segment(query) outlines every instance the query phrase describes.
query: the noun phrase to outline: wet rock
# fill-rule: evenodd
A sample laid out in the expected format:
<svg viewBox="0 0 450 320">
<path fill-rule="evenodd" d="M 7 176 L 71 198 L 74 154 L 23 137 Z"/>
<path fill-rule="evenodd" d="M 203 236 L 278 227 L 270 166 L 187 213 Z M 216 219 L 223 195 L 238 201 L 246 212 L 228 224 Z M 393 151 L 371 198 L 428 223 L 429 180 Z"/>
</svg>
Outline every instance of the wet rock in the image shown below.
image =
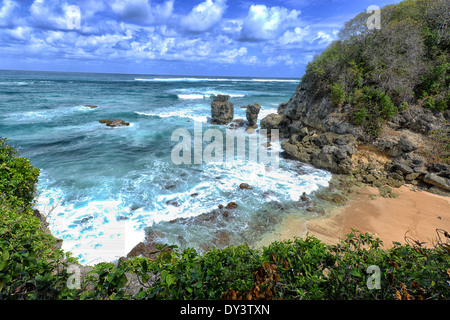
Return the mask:
<svg viewBox="0 0 450 320">
<path fill-rule="evenodd" d="M 252 125 L 254 126 L 249 126 L 246 128 L 246 132 L 249 134 L 253 134 L 258 126 L 256 125 Z"/>
<path fill-rule="evenodd" d="M 178 207 L 180 206 L 179 202 L 174 200 L 172 201 L 170 201 L 170 200 L 166 202 L 166 205 L 170 205 L 173 206 Z"/>
<path fill-rule="evenodd" d="M 228 209 L 234 209 L 238 207 L 238 205 L 234 202 L 230 202 L 230 204 L 229 202 L 225 208 Z"/>
<path fill-rule="evenodd" d="M 224 125 L 228 124 L 233 120 L 234 116 L 234 105 L 228 101 L 229 97 L 228 95 L 218 95 L 213 98 L 213 102 L 211 104 L 211 115 L 213 119 L 212 123 L 215 124 Z"/>
<path fill-rule="evenodd" d="M 213 244 L 219 248 L 227 246 L 230 242 L 230 238 L 229 234 L 223 231 L 217 231 L 213 240 Z"/>
<path fill-rule="evenodd" d="M 283 119 L 283 116 L 279 114 L 269 114 L 269 115 L 262 119 L 261 118 L 260 125 L 262 129 L 266 129 L 268 133 L 270 133 L 272 129 L 279 129 L 280 127 L 280 125 Z"/>
<path fill-rule="evenodd" d="M 157 259 L 158 255 L 162 252 L 157 248 L 158 243 L 153 242 L 145 243 L 141 242 L 135 246 L 127 255 L 128 259 L 136 257 L 143 256 L 148 258 L 153 261 Z M 169 252 L 173 251 L 172 250 L 172 249 L 168 247 L 164 247 L 163 250 Z"/>
<path fill-rule="evenodd" d="M 233 120 L 230 124 L 230 127 L 233 128 L 237 128 L 242 127 L 244 126 L 246 121 L 243 119 L 237 119 Z"/>
<path fill-rule="evenodd" d="M 85 105 L 86 108 L 89 108 L 94 109 L 99 107 L 95 105 L 94 105 Z"/>
<path fill-rule="evenodd" d="M 99 122 L 103 124 L 105 124 L 110 127 L 115 127 L 128 126 L 131 124 L 129 123 L 119 119 L 113 119 L 111 120 L 100 120 Z"/>
<path fill-rule="evenodd" d="M 261 109 L 261 107 L 259 104 L 256 104 L 252 105 L 248 105 L 246 108 L 246 116 L 248 123 L 249 126 L 253 126 L 257 123 L 258 115 Z"/>
<path fill-rule="evenodd" d="M 239 186 L 240 189 L 244 189 L 246 190 L 251 189 L 253 188 L 248 185 L 250 184 L 245 183 L 241 183 Z"/>
</svg>

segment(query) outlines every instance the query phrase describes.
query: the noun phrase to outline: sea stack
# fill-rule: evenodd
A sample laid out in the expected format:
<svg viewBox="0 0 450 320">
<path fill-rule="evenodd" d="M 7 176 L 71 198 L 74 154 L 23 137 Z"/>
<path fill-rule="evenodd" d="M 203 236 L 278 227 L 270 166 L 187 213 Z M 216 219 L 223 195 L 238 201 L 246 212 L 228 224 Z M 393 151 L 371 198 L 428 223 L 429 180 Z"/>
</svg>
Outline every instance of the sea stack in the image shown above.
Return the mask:
<svg viewBox="0 0 450 320">
<path fill-rule="evenodd" d="M 229 123 L 233 120 L 234 116 L 234 105 L 228 101 L 229 97 L 228 95 L 216 95 L 211 104 L 211 114 L 213 119 L 212 123 L 214 124 L 225 125 Z"/>
<path fill-rule="evenodd" d="M 246 117 L 248 122 L 248 126 L 255 126 L 257 122 L 259 112 L 260 112 L 261 107 L 259 104 L 256 104 L 252 105 L 248 105 L 246 108 Z"/>
</svg>

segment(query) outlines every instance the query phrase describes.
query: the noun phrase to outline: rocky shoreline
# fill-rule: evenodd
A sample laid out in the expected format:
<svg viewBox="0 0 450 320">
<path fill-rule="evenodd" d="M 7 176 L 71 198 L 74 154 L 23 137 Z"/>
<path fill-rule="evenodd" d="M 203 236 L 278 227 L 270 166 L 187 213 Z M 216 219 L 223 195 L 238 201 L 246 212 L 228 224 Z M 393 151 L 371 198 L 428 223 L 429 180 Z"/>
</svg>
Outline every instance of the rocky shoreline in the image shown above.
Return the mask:
<svg viewBox="0 0 450 320">
<path fill-rule="evenodd" d="M 425 155 L 434 152 L 429 134 L 436 130 L 450 130 L 450 112 L 441 113 L 418 107 L 412 107 L 399 113 L 387 123 L 380 137 L 374 140 L 369 139 L 360 128 L 353 125 L 348 121 L 348 106 L 343 106 L 339 108 L 333 107 L 330 100 L 326 98 L 315 100 L 310 93 L 307 83 L 300 83 L 295 93 L 289 102 L 281 104 L 278 108 L 278 113 L 269 115 L 261 120 L 261 128 L 269 130 L 278 129 L 281 137 L 287 139 L 282 144 L 282 148 L 287 156 L 329 171 L 333 173 L 348 175 L 360 182 L 377 187 L 386 185 L 397 188 L 405 184 L 411 184 L 424 190 L 446 196 L 450 196 L 450 165 L 443 163 L 429 161 Z"/>
</svg>

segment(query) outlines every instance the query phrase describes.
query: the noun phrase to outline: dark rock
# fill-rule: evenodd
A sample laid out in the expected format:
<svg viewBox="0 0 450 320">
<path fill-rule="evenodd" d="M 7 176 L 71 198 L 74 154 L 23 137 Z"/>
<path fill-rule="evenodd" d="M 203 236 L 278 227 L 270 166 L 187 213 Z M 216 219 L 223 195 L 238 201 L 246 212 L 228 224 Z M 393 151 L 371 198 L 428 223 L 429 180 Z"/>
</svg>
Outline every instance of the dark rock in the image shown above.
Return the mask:
<svg viewBox="0 0 450 320">
<path fill-rule="evenodd" d="M 286 109 L 286 108 L 288 104 L 289 103 L 286 102 L 282 103 L 278 106 L 277 111 L 278 114 L 283 114 Z"/>
<path fill-rule="evenodd" d="M 409 173 L 411 174 L 407 174 L 405 177 L 405 180 L 410 181 L 416 180 L 421 174 L 419 173 Z"/>
<path fill-rule="evenodd" d="M 47 217 L 38 210 L 34 208 L 33 212 L 33 216 L 39 219 L 41 226 L 45 233 L 52 236 L 56 241 L 56 246 L 55 244 L 56 249 L 60 249 L 62 247 L 63 241 L 62 239 L 57 238 L 52 235 L 50 230 L 49 228 L 49 224 L 47 221 Z"/>
<path fill-rule="evenodd" d="M 178 201 L 170 201 L 170 200 L 166 202 L 166 205 L 169 205 L 177 207 L 180 205 Z"/>
<path fill-rule="evenodd" d="M 447 191 L 450 191 L 450 183 L 448 179 L 441 177 L 434 173 L 429 173 L 424 177 L 423 181 L 427 183 L 438 187 Z"/>
<path fill-rule="evenodd" d="M 153 242 L 145 243 L 141 242 L 135 246 L 127 255 L 127 258 L 132 258 L 142 256 L 146 257 L 153 261 L 157 259 L 158 255 L 162 252 L 157 248 L 157 243 Z M 170 252 L 173 250 L 169 247 L 164 247 L 163 250 L 165 251 Z"/>
<path fill-rule="evenodd" d="M 230 127 L 243 127 L 246 121 L 243 119 L 235 119 L 230 123 Z"/>
<path fill-rule="evenodd" d="M 211 114 L 213 119 L 212 123 L 221 125 L 230 123 L 234 117 L 234 105 L 228 101 L 229 95 L 218 95 L 213 98 L 213 102 L 211 104 Z"/>
<path fill-rule="evenodd" d="M 119 119 L 113 119 L 111 120 L 100 120 L 99 122 L 103 124 L 105 124 L 110 127 L 117 127 L 124 126 L 128 126 L 131 124 L 129 123 Z"/>
<path fill-rule="evenodd" d="M 283 116 L 278 114 L 269 114 L 269 115 L 262 119 L 261 118 L 260 125 L 262 129 L 266 129 L 268 133 L 270 133 L 272 129 L 277 129 L 279 130 L 281 122 L 283 121 Z"/>
<path fill-rule="evenodd" d="M 447 196 L 450 197 L 450 191 L 445 190 L 436 186 L 431 186 L 427 191 L 431 193 L 443 196 Z"/>
<path fill-rule="evenodd" d="M 239 206 L 234 202 L 231 202 L 224 208 L 229 209 L 234 209 Z"/>
<path fill-rule="evenodd" d="M 247 189 L 245 190 L 249 189 L 253 189 L 246 183 L 241 183 L 239 186 L 240 189 Z"/>
<path fill-rule="evenodd" d="M 98 108 L 98 106 L 92 105 L 85 105 L 86 108 L 90 108 L 93 109 Z"/>
<path fill-rule="evenodd" d="M 398 162 L 394 164 L 395 169 L 398 170 L 404 174 L 409 174 L 415 172 L 410 167 L 404 164 Z"/>
<path fill-rule="evenodd" d="M 248 105 L 247 108 L 246 112 L 246 116 L 248 123 L 249 126 L 253 126 L 257 123 L 258 115 L 261 109 L 261 107 L 259 104 L 255 104 L 253 105 Z"/>
</svg>

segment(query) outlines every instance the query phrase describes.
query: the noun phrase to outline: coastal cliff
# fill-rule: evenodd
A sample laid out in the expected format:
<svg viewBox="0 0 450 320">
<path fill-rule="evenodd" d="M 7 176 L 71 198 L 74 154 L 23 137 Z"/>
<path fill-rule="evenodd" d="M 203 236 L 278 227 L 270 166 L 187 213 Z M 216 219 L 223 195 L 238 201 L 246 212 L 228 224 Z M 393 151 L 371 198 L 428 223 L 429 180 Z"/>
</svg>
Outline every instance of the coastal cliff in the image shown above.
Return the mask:
<svg viewBox="0 0 450 320">
<path fill-rule="evenodd" d="M 387 6 L 381 10 L 382 25 L 380 30 L 368 30 L 365 25 L 368 15 L 363 13 L 347 23 L 338 35 L 340 39 L 331 44 L 323 53 L 308 64 L 306 72 L 291 99 L 279 106 L 277 114 L 272 114 L 261 120 L 261 129 L 278 129 L 281 137 L 285 139 L 281 144 L 285 155 L 335 173 L 351 175 L 358 181 L 378 187 L 385 185 L 396 187 L 406 184 L 418 185 L 429 191 L 445 195 L 450 195 L 450 111 L 449 107 L 450 59 L 448 27 L 438 12 L 449 1 L 405 1 L 398 5 Z"/>
</svg>

